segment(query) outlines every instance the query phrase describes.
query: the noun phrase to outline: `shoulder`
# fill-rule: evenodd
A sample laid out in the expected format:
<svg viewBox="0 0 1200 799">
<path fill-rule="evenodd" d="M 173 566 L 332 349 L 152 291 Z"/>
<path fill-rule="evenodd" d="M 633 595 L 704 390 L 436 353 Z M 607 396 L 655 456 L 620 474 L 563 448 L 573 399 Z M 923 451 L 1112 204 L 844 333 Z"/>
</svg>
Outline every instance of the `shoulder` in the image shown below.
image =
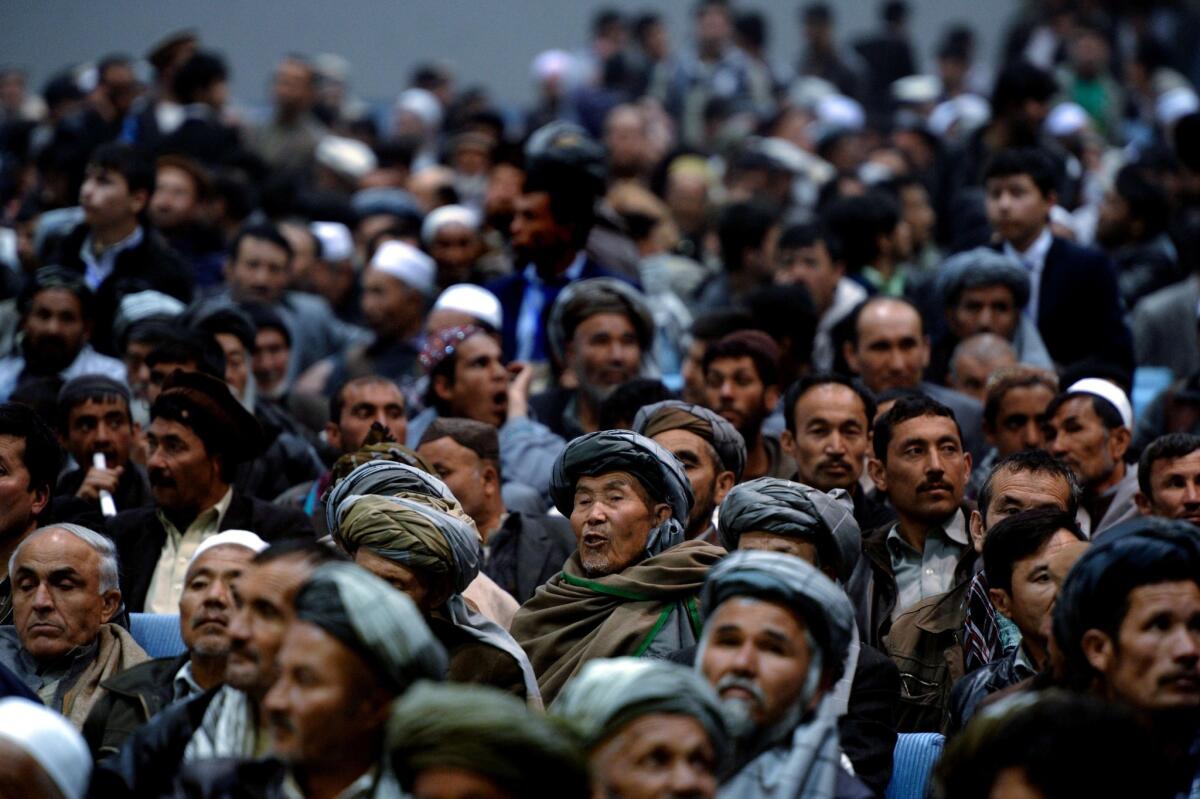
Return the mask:
<svg viewBox="0 0 1200 799">
<path fill-rule="evenodd" d="M 1078 244 L 1069 240 L 1055 237 L 1046 258 L 1068 267 L 1073 267 L 1078 269 L 1091 268 L 1099 264 L 1108 264 L 1112 262 L 1103 251 L 1097 248 Z"/>
<path fill-rule="evenodd" d="M 119 512 L 117 515 L 108 520 L 105 529 L 118 547 L 128 543 L 146 533 L 163 533 L 155 511 L 153 507 L 146 508 L 137 508 Z"/>
<path fill-rule="evenodd" d="M 1194 277 L 1158 290 L 1144 297 L 1134 308 L 1134 317 L 1153 317 L 1163 312 L 1176 311 L 1182 311 L 1193 312 L 1200 295 L 1200 280 Z"/>
<path fill-rule="evenodd" d="M 181 666 L 181 657 L 167 657 L 146 661 L 121 672 L 104 682 L 102 686 L 112 691 L 122 693 L 139 693 L 149 688 L 160 686 L 165 683 L 168 687 Z"/>
<path fill-rule="evenodd" d="M 249 519 L 251 529 L 268 541 L 309 536 L 314 535 L 311 521 L 300 509 L 276 504 L 253 497 L 235 494 L 234 501 L 242 500 L 242 507 Z M 235 504 L 231 503 L 229 511 L 226 515 L 226 522 L 231 525 L 237 517 L 233 514 Z"/>
<path fill-rule="evenodd" d="M 668 549 L 660 554 L 648 559 L 647 563 L 660 559 L 665 559 L 669 556 L 676 558 L 684 558 L 698 564 L 714 565 L 727 554 L 725 548 L 697 540 L 688 540 Z"/>
</svg>

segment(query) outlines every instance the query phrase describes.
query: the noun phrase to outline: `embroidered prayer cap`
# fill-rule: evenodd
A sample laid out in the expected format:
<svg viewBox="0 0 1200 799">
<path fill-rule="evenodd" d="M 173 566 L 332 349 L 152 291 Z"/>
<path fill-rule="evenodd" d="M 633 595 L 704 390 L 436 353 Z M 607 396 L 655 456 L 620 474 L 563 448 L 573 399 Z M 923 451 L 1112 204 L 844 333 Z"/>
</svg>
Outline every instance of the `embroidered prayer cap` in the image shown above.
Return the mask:
<svg viewBox="0 0 1200 799">
<path fill-rule="evenodd" d="M 419 358 L 420 362 L 426 373 L 430 373 L 444 360 L 454 354 L 459 346 L 470 337 L 480 333 L 489 334 L 482 326 L 470 325 L 449 327 L 427 336 L 423 350 Z"/>
<path fill-rule="evenodd" d="M 746 450 L 744 439 L 734 426 L 721 416 L 704 407 L 679 400 L 666 400 L 639 408 L 633 423 L 633 431 L 652 439 L 658 434 L 669 430 L 682 429 L 700 436 L 712 446 L 719 458 L 721 469 L 733 472 L 736 479 L 740 480 L 746 460 Z"/>
</svg>

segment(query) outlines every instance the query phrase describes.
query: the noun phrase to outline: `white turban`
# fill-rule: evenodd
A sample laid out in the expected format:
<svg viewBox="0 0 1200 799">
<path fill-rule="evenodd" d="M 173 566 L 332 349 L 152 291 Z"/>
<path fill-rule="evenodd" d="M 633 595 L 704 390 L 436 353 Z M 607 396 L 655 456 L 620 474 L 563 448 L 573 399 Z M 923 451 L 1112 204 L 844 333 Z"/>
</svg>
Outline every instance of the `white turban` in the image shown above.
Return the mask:
<svg viewBox="0 0 1200 799">
<path fill-rule="evenodd" d="M 432 210 L 424 219 L 421 229 L 421 240 L 427 246 L 442 227 L 451 224 L 460 224 L 473 231 L 478 231 L 480 221 L 478 213 L 472 209 L 462 205 L 445 205 Z"/>
<path fill-rule="evenodd" d="M 327 135 L 320 140 L 315 151 L 315 160 L 332 171 L 351 180 L 358 180 L 377 168 L 377 159 L 370 147 L 358 140 L 339 136 Z"/>
<path fill-rule="evenodd" d="M 320 243 L 321 249 L 321 260 L 329 262 L 337 262 L 347 260 L 353 256 L 354 246 L 352 235 L 346 225 L 338 222 L 319 221 L 311 223 L 310 230 Z"/>
<path fill-rule="evenodd" d="M 455 284 L 445 289 L 438 297 L 431 310 L 450 310 L 464 313 L 496 330 L 501 329 L 503 318 L 501 305 L 495 295 L 479 286 L 472 284 Z"/>
<path fill-rule="evenodd" d="M 398 97 L 395 104 L 395 110 L 411 113 L 419 119 L 426 128 L 426 132 L 436 132 L 440 127 L 442 120 L 442 110 L 440 102 L 431 92 L 418 88 L 410 88 L 401 93 Z"/>
<path fill-rule="evenodd" d="M 82 799 L 87 791 L 92 767 L 92 759 L 87 746 L 79 732 L 61 715 L 39 704 L 20 698 L 0 699 L 0 736 L 9 739 L 30 756 L 52 780 L 66 799 Z"/>
<path fill-rule="evenodd" d="M 370 264 L 371 267 L 401 281 L 410 287 L 428 296 L 433 295 L 435 287 L 436 265 L 429 256 L 412 246 L 400 241 L 392 240 L 381 244 Z"/>
</svg>

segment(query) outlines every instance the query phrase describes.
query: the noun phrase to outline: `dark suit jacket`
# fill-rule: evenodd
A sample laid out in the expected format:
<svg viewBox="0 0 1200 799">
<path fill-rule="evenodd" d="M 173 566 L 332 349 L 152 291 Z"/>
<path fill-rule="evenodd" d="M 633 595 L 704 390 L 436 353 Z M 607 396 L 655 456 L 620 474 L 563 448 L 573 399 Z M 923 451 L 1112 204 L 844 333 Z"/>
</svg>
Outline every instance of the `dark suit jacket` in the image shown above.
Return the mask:
<svg viewBox="0 0 1200 799">
<path fill-rule="evenodd" d="M 489 536 L 488 542 L 491 554 L 483 571 L 522 605 L 532 597 L 537 588 L 562 571 L 564 563 L 576 549 L 576 540 L 568 521 L 564 518 L 540 514 L 527 514 L 514 512 L 509 514 L 503 525 Z"/>
<path fill-rule="evenodd" d="M 1098 249 L 1083 246 L 1055 237 L 1047 255 L 1041 278 L 1038 309 L 1038 329 L 1048 350 L 1055 363 L 1066 366 L 1092 358 L 1120 367 L 1131 374 L 1134 366 L 1132 334 L 1125 321 L 1115 266 L 1109 257 Z"/>
<path fill-rule="evenodd" d="M 117 549 L 121 573 L 121 587 L 124 603 L 130 612 L 142 612 L 153 575 L 167 537 L 154 507 L 121 512 L 107 522 L 107 532 Z M 235 491 L 220 525 L 220 530 L 240 529 L 253 531 L 268 542 L 313 536 L 312 522 L 302 511 L 273 504 L 242 495 Z"/>
</svg>

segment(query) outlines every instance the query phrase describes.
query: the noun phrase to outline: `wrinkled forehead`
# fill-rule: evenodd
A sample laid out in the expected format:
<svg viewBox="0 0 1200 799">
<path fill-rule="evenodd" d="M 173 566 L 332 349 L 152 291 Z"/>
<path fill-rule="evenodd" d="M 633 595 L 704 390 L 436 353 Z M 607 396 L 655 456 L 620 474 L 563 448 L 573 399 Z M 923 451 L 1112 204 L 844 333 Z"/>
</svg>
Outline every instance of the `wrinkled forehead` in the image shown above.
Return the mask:
<svg viewBox="0 0 1200 799">
<path fill-rule="evenodd" d="M 297 554 L 280 557 L 261 563 L 248 563 L 238 587 L 239 593 L 245 602 L 261 602 L 271 605 L 284 612 L 290 612 L 292 602 L 299 588 L 311 575 L 315 567 L 305 556 Z"/>
</svg>

